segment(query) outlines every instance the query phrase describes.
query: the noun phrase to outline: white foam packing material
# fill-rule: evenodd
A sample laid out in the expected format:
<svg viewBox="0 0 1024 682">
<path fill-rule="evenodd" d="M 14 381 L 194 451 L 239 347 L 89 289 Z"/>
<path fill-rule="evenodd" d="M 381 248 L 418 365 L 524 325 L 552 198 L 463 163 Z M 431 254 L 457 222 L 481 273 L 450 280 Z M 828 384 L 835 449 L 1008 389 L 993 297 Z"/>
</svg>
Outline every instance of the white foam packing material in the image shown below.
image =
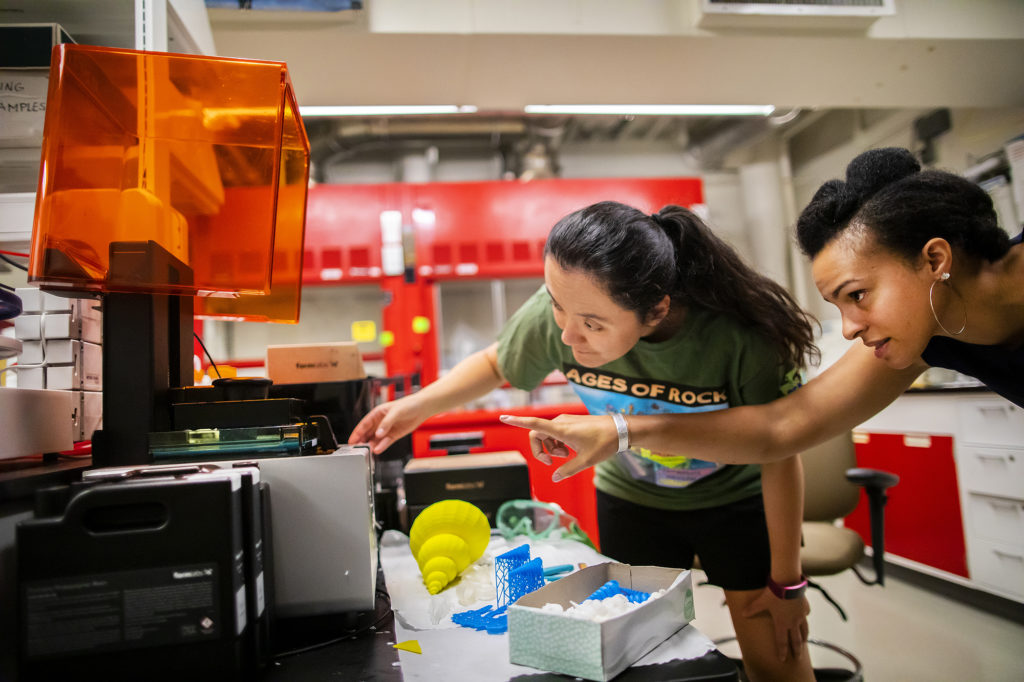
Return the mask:
<svg viewBox="0 0 1024 682">
<path fill-rule="evenodd" d="M 571 602 L 572 606 L 566 609 L 556 603 L 547 603 L 540 610 L 545 612 L 558 613 L 580 620 L 587 620 L 593 622 L 603 622 L 637 609 L 647 601 L 638 603 L 630 602 L 624 594 L 617 594 L 611 597 L 603 599 L 588 599 L 581 603 Z M 657 598 L 664 594 L 666 590 L 658 590 L 650 595 L 648 600 Z"/>
</svg>

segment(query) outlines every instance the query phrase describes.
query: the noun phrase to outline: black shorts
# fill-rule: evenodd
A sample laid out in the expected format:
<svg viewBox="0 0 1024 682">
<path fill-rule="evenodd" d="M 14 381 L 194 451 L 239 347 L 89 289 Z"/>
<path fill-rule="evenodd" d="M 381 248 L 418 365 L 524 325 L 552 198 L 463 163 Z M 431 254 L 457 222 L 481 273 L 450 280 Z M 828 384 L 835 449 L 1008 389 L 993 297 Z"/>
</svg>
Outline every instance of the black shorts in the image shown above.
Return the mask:
<svg viewBox="0 0 1024 682">
<path fill-rule="evenodd" d="M 601 553 L 617 561 L 634 565 L 651 565 L 675 568 L 691 568 L 696 553 L 710 583 L 728 590 L 751 590 L 765 587 L 770 570 L 770 548 L 762 498 L 760 494 L 732 503 L 712 508 L 683 511 L 662 510 L 640 505 L 597 491 L 597 507 Z"/>
</svg>

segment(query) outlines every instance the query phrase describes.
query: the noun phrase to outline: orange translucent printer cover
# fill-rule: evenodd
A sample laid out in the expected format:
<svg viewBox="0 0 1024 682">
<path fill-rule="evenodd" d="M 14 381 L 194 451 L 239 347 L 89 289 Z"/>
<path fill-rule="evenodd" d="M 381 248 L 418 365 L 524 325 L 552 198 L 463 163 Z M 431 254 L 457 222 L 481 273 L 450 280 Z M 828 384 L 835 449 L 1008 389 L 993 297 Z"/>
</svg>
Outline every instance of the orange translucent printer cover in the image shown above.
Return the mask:
<svg viewBox="0 0 1024 682">
<path fill-rule="evenodd" d="M 309 146 L 285 63 L 149 52 L 64 44 L 53 50 L 28 280 L 50 289 L 196 295 L 196 313 L 245 319 L 293 322 L 298 320 L 306 196 L 309 168 Z"/>
</svg>

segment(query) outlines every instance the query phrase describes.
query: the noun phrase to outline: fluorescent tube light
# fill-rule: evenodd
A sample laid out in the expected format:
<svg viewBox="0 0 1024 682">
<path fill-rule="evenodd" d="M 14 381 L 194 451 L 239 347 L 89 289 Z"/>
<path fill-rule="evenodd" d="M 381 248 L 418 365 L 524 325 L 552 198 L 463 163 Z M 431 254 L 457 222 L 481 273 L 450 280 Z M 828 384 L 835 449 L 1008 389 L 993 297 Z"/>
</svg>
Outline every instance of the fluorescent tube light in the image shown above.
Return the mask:
<svg viewBox="0 0 1024 682">
<path fill-rule="evenodd" d="M 477 112 L 477 107 L 469 105 L 389 105 L 387 106 L 300 106 L 300 114 L 304 117 L 363 116 L 420 115 L 455 114 L 465 114 Z"/>
<path fill-rule="evenodd" d="M 602 115 L 653 115 L 676 116 L 726 116 L 731 115 L 744 116 L 768 116 L 774 112 L 774 105 L 701 105 L 528 105 L 523 108 L 526 114 Z"/>
</svg>

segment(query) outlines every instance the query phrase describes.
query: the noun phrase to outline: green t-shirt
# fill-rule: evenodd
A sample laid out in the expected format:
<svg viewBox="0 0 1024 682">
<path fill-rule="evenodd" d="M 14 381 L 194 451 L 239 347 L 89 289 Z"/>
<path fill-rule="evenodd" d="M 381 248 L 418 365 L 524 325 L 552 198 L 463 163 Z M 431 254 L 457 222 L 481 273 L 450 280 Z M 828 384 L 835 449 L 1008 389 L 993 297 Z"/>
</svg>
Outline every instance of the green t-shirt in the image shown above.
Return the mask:
<svg viewBox="0 0 1024 682">
<path fill-rule="evenodd" d="M 561 342 L 561 332 L 554 320 L 549 296 L 543 286 L 513 315 L 499 335 L 498 362 L 504 377 L 515 387 L 531 391 L 554 369 L 562 371 L 591 414 L 609 414 L 617 411 L 628 415 L 700 412 L 771 401 L 799 385 L 799 370 L 784 371 L 779 365 L 776 353 L 761 336 L 731 317 L 696 308 L 688 310 L 684 323 L 673 339 L 655 343 L 641 340 L 625 356 L 595 369 L 577 365 L 570 348 Z M 721 506 L 756 494 L 760 491 L 760 467 L 756 465 L 722 465 L 698 459 L 700 452 L 664 454 L 634 447 L 595 466 L 595 486 L 603 492 L 642 505 L 671 511 Z"/>
</svg>

